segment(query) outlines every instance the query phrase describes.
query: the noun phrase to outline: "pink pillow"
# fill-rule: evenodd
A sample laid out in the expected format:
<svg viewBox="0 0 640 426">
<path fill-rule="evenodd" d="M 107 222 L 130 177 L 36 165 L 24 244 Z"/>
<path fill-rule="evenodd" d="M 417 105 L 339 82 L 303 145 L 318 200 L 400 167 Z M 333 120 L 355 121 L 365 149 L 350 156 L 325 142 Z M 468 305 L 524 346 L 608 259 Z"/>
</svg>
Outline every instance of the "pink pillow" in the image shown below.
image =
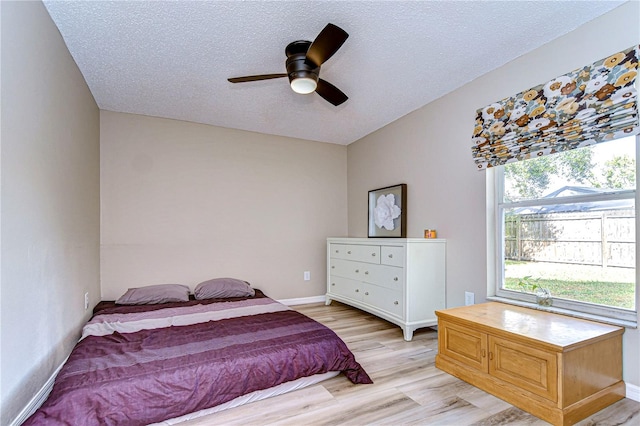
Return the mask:
<svg viewBox="0 0 640 426">
<path fill-rule="evenodd" d="M 134 305 L 143 304 L 154 304 L 187 301 L 189 300 L 189 286 L 178 284 L 161 284 L 135 288 L 131 288 L 116 301 L 116 304 Z"/>
<path fill-rule="evenodd" d="M 251 297 L 255 296 L 255 290 L 246 282 L 238 279 L 230 278 L 216 278 L 198 284 L 194 290 L 194 297 L 199 300 L 215 298 Z"/>
</svg>

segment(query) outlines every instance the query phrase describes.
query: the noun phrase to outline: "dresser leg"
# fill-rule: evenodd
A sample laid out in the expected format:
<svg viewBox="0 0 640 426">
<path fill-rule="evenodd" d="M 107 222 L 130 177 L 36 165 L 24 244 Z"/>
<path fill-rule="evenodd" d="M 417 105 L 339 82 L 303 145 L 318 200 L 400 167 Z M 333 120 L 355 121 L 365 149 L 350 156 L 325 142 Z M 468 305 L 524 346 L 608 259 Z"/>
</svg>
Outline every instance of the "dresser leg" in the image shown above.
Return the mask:
<svg viewBox="0 0 640 426">
<path fill-rule="evenodd" d="M 413 329 L 409 327 L 402 327 L 403 331 L 404 339 L 406 341 L 411 341 L 413 336 Z"/>
<path fill-rule="evenodd" d="M 326 297 L 325 304 L 327 306 L 329 306 L 331 303 L 332 301 L 333 300 L 328 297 Z"/>
</svg>

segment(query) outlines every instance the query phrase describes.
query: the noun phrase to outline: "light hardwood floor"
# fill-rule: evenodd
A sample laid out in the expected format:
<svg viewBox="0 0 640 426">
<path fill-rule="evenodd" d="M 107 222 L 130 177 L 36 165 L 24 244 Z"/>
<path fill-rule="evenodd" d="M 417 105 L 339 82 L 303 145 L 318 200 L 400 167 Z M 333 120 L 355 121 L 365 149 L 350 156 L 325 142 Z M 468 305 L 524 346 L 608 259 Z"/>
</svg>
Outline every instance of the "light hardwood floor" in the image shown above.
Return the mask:
<svg viewBox="0 0 640 426">
<path fill-rule="evenodd" d="M 369 314 L 334 301 L 330 307 L 320 304 L 294 306 L 295 309 L 331 328 L 344 340 L 373 380 L 374 385 L 354 385 L 342 375 L 300 390 L 235 408 L 183 423 L 181 425 L 424 425 L 549 425 L 543 421 L 436 368 L 434 364 L 437 347 L 437 332 L 429 328 L 417 330 L 411 342 L 404 342 L 400 328 Z M 578 423 L 580 425 L 640 425 L 640 403 L 626 398 Z"/>
</svg>

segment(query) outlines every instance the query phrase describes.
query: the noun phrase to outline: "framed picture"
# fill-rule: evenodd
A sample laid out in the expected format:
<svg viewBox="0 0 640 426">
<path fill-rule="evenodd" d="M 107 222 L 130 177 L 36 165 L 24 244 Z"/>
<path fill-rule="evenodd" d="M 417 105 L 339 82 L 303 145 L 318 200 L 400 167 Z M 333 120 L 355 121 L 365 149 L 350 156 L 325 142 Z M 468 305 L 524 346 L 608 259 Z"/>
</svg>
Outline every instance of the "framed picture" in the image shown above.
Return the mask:
<svg viewBox="0 0 640 426">
<path fill-rule="evenodd" d="M 406 238 L 406 214 L 407 206 L 406 183 L 373 190 L 368 192 L 368 237 L 373 238 Z"/>
</svg>

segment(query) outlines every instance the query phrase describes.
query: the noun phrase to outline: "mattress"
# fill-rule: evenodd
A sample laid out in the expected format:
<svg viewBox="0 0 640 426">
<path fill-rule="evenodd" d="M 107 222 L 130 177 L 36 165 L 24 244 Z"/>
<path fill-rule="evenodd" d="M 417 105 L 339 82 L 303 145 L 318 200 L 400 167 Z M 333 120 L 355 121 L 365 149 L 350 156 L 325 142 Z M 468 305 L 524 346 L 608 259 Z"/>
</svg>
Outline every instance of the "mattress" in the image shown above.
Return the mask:
<svg viewBox="0 0 640 426">
<path fill-rule="evenodd" d="M 233 406 L 244 398 L 245 402 L 274 393 L 297 387 L 296 381 L 306 378 L 318 379 L 331 372 L 341 372 L 354 383 L 373 383 L 344 342 L 332 330 L 257 291 L 255 297 L 135 306 L 124 306 L 101 302 L 96 308 L 94 316 L 85 326 L 81 338 L 57 376 L 51 393 L 43 405 L 26 421 L 24 425 L 59 424 L 88 425 L 143 425 L 187 418 L 190 413 L 208 414 L 215 411 L 214 407 Z"/>
</svg>

